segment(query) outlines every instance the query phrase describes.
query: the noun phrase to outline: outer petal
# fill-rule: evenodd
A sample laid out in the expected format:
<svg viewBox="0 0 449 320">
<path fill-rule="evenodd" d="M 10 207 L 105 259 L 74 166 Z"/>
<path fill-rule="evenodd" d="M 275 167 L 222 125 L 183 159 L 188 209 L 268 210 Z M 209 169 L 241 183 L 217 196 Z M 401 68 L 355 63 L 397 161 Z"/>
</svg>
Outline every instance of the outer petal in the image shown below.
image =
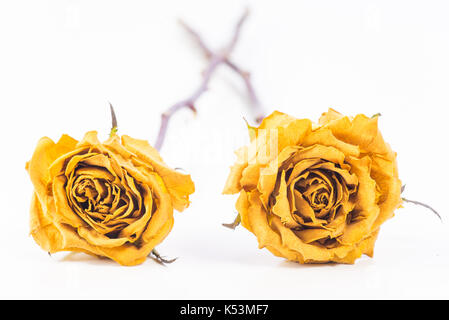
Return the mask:
<svg viewBox="0 0 449 320">
<path fill-rule="evenodd" d="M 368 236 L 359 243 L 350 251 L 345 255 L 340 257 L 338 256 L 334 257 L 333 261 L 341 263 L 353 264 L 363 253 L 371 257 L 373 256 L 374 247 L 377 237 L 379 229 Z"/>
<path fill-rule="evenodd" d="M 276 196 L 276 201 L 272 208 L 272 213 L 278 216 L 281 220 L 281 222 L 290 228 L 298 227 L 300 226 L 293 218 L 291 214 L 292 210 L 290 207 L 289 201 L 287 197 L 287 187 L 285 179 L 285 171 L 282 171 L 280 181 L 280 185 L 278 193 Z"/>
<path fill-rule="evenodd" d="M 238 149 L 235 153 L 237 157 L 235 164 L 231 167 L 231 171 L 227 179 L 224 189 L 222 193 L 225 194 L 234 194 L 239 192 L 242 188 L 240 182 L 242 178 L 243 172 L 248 165 L 248 157 L 247 159 L 248 151 L 248 147 L 243 147 Z"/>
<path fill-rule="evenodd" d="M 86 133 L 83 138 L 77 145 L 78 148 L 86 147 L 86 146 L 90 147 L 95 146 L 99 146 L 102 144 L 101 143 L 98 138 L 98 134 L 97 131 L 90 131 Z"/>
<path fill-rule="evenodd" d="M 257 129 L 272 129 L 289 125 L 291 123 L 297 119 L 289 115 L 278 111 L 275 111 L 268 116 L 264 118 L 260 125 Z"/>
<path fill-rule="evenodd" d="M 260 173 L 260 178 L 257 187 L 260 193 L 260 197 L 265 208 L 269 207 L 268 206 L 268 201 L 270 196 L 274 190 L 280 166 L 294 155 L 298 151 L 298 147 L 286 147 L 280 154 L 277 158 L 271 161 Z"/>
<path fill-rule="evenodd" d="M 125 135 L 122 135 L 122 142 L 123 146 L 138 156 L 151 164 L 156 172 L 160 175 L 173 199 L 173 204 L 176 210 L 181 211 L 188 207 L 189 203 L 189 195 L 193 193 L 195 189 L 194 184 L 191 179 L 190 175 L 180 173 L 170 168 L 164 163 L 156 150 L 152 147 L 151 147 L 147 141 L 135 139 Z"/>
<path fill-rule="evenodd" d="M 307 159 L 320 158 L 340 165 L 344 165 L 345 154 L 339 150 L 335 148 L 321 145 L 315 145 L 305 148 L 299 148 L 297 153 L 290 159 L 294 163 Z"/>
<path fill-rule="evenodd" d="M 248 210 L 248 221 L 250 228 L 257 238 L 259 243 L 259 248 L 263 248 L 266 247 L 280 257 L 284 257 L 290 260 L 303 262 L 302 256 L 298 253 L 290 249 L 283 244 L 280 237 L 270 226 L 267 219 L 267 214 L 256 194 L 253 192 L 248 194 L 249 202 L 250 204 Z"/>
<path fill-rule="evenodd" d="M 352 120 L 347 117 L 343 117 L 330 122 L 326 125 L 332 132 L 336 138 L 350 144 L 352 144 L 360 147 L 361 152 L 382 154 L 389 159 L 394 159 L 394 154 L 389 145 L 385 143 L 381 134 L 378 128 L 378 118 L 369 118 L 364 115 L 359 114 Z"/>
<path fill-rule="evenodd" d="M 66 153 L 73 150 L 75 148 L 77 141 L 67 135 L 63 135 L 56 144 L 49 138 L 45 137 L 40 139 L 31 160 L 27 164 L 27 168 L 32 182 L 39 197 L 43 197 L 47 192 L 50 181 L 49 167 L 57 158 Z"/>
<path fill-rule="evenodd" d="M 288 115 L 275 110 L 271 115 L 265 118 L 257 130 L 257 137 L 259 140 L 262 134 L 269 134 L 273 135 L 272 131 L 274 130 L 277 132 L 278 146 L 279 152 L 288 146 L 294 146 L 301 145 L 304 138 L 312 131 L 312 124 L 310 120 L 306 119 L 297 119 Z"/>
<path fill-rule="evenodd" d="M 347 156 L 353 156 L 357 157 L 361 154 L 358 146 L 346 143 L 336 138 L 333 134 L 331 130 L 325 127 L 322 127 L 312 132 L 304 138 L 302 145 L 306 147 L 314 145 L 320 145 L 333 147 L 341 151 Z"/>
<path fill-rule="evenodd" d="M 401 191 L 402 182 L 398 179 L 398 170 L 396 160 L 389 161 L 379 156 L 372 156 L 372 166 L 371 175 L 380 189 L 381 195 L 378 204 L 380 211 L 379 215 L 374 223 L 373 228 L 376 229 L 385 221 L 393 216 L 395 210 L 402 204 Z"/>
<path fill-rule="evenodd" d="M 379 214 L 379 208 L 376 204 L 376 182 L 370 177 L 371 163 L 370 158 L 366 157 L 359 160 L 354 158 L 349 160 L 352 167 L 352 171 L 359 177 L 359 186 L 354 211 L 357 212 L 357 217 L 355 217 L 354 221 L 348 224 L 344 233 L 338 240 L 340 243 L 347 244 L 351 244 L 358 243 L 368 235 L 370 234 L 373 229 L 373 225 Z"/>
<path fill-rule="evenodd" d="M 156 240 L 158 241 L 162 241 L 171 229 L 173 222 L 171 223 L 169 228 L 167 230 L 167 221 L 173 221 L 173 207 L 170 200 L 170 196 L 163 190 L 163 182 L 159 176 L 155 175 L 153 177 L 154 181 L 152 183 L 153 189 L 152 189 L 156 204 L 156 210 L 153 214 L 146 228 L 141 237 L 143 243 L 152 243 Z"/>
<path fill-rule="evenodd" d="M 241 191 L 236 203 L 236 209 L 240 215 L 241 221 L 242 226 L 246 228 L 248 231 L 253 232 L 250 225 L 249 220 L 248 212 L 249 206 L 248 196 L 247 192 L 243 191 Z"/>
<path fill-rule="evenodd" d="M 85 240 L 91 245 L 106 248 L 113 248 L 121 246 L 125 244 L 129 240 L 126 238 L 110 238 L 97 232 L 91 228 L 87 227 L 78 227 L 77 230 L 78 235 Z"/>
<path fill-rule="evenodd" d="M 329 107 L 328 112 L 323 113 L 319 119 L 319 124 L 321 125 L 325 125 L 330 122 L 334 120 L 337 120 L 343 117 L 345 117 L 337 111 Z"/>
<path fill-rule="evenodd" d="M 40 201 L 36 193 L 34 193 L 31 204 L 30 213 L 30 232 L 37 244 L 45 250 L 49 252 L 53 251 L 60 246 L 62 239 L 61 235 L 56 227 L 55 228 L 51 220 L 46 214 Z"/>
</svg>

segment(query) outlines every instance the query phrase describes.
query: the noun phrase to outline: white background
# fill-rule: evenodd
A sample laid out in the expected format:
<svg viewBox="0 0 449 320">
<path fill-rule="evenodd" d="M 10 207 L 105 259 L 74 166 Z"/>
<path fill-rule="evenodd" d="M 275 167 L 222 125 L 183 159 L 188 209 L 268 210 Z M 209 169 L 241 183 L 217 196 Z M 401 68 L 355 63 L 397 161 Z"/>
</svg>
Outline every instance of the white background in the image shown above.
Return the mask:
<svg viewBox="0 0 449 320">
<path fill-rule="evenodd" d="M 449 248 L 448 181 L 449 37 L 449 3 L 445 1 L 248 1 L 55 1 L 2 1 L 0 5 L 0 100 L 1 173 L 0 188 L 0 298 L 177 299 L 386 299 L 449 298 Z M 235 22 L 248 3 L 251 13 L 232 58 L 252 73 L 254 84 L 267 113 L 277 109 L 295 116 L 316 119 L 331 106 L 346 115 L 382 113 L 379 121 L 384 138 L 398 154 L 400 177 L 407 186 L 404 196 L 431 204 L 443 217 L 444 223 L 426 209 L 407 204 L 383 225 L 376 245 L 374 258 L 362 257 L 353 265 L 301 265 L 285 261 L 257 248 L 256 238 L 242 227 L 232 231 L 220 225 L 235 218 L 235 197 L 221 194 L 236 148 L 248 142 L 243 116 L 252 119 L 246 94 L 240 78 L 222 66 L 214 77 L 209 90 L 197 103 L 198 114 L 195 118 L 187 109 L 173 117 L 161 155 L 170 166 L 182 168 L 191 174 L 196 184 L 191 206 L 182 213 L 175 213 L 175 225 L 170 235 L 158 248 L 162 254 L 180 259 L 165 268 L 150 259 L 137 267 L 122 267 L 111 261 L 98 259 L 82 254 L 59 253 L 50 257 L 35 244 L 29 233 L 29 205 L 33 189 L 25 169 L 40 136 L 48 136 L 55 140 L 64 132 L 80 140 L 87 130 L 99 130 L 101 138 L 106 138 L 110 128 L 108 100 L 114 105 L 119 123 L 119 133 L 155 142 L 162 111 L 192 92 L 199 84 L 206 62 L 201 53 L 177 22 L 181 17 L 202 33 L 211 47 L 218 48 L 228 41 Z"/>
</svg>

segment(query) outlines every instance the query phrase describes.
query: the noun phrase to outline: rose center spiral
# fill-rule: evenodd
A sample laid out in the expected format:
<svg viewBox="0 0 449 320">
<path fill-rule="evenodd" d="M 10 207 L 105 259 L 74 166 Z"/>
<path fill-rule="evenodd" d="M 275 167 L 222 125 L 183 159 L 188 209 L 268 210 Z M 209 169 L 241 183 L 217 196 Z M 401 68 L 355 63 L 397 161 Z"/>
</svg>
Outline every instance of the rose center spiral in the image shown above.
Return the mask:
<svg viewBox="0 0 449 320">
<path fill-rule="evenodd" d="M 106 180 L 81 176 L 76 179 L 72 193 L 73 201 L 74 205 L 80 208 L 84 212 L 88 214 L 93 218 L 97 220 L 101 220 L 105 217 L 103 216 L 111 213 L 114 209 L 114 207 L 118 207 L 125 205 L 125 201 L 120 197 L 120 188 Z"/>
</svg>

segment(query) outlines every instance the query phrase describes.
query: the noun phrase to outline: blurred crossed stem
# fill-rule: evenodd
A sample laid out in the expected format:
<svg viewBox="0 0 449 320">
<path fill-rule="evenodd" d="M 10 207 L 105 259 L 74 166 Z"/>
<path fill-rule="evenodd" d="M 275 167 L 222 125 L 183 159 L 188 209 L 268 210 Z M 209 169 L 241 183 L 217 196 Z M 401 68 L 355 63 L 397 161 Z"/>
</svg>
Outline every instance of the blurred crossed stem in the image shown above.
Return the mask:
<svg viewBox="0 0 449 320">
<path fill-rule="evenodd" d="M 208 65 L 202 74 L 202 80 L 198 88 L 188 97 L 174 104 L 162 113 L 160 128 L 154 145 L 155 149 L 160 150 L 165 140 L 170 120 L 174 114 L 183 109 L 187 108 L 191 110 L 196 114 L 197 110 L 195 106 L 197 101 L 203 93 L 207 91 L 210 82 L 219 65 L 226 65 L 242 78 L 248 93 L 254 113 L 255 122 L 260 123 L 265 115 L 251 81 L 249 72 L 244 70 L 231 60 L 230 56 L 236 45 L 240 37 L 241 29 L 249 14 L 249 10 L 246 9 L 235 25 L 233 34 L 228 44 L 221 49 L 216 51 L 211 50 L 206 44 L 198 32 L 196 31 L 185 22 L 179 19 L 179 22 L 198 44 L 208 60 Z M 150 255 L 151 258 L 162 264 L 173 263 L 177 259 L 167 259 L 159 254 L 157 250 L 153 249 Z M 117 132 L 117 124 L 115 115 L 111 105 L 111 113 L 113 121 L 111 132 L 111 136 Z"/>
<path fill-rule="evenodd" d="M 259 99 L 256 94 L 250 78 L 250 74 L 231 60 L 230 55 L 234 49 L 240 37 L 241 29 L 249 14 L 249 10 L 247 8 L 238 20 L 231 38 L 228 44 L 221 49 L 216 51 L 211 50 L 206 44 L 198 32 L 196 31 L 185 22 L 181 20 L 179 22 L 192 37 L 196 42 L 208 60 L 209 64 L 202 74 L 202 80 L 198 88 L 188 97 L 174 104 L 162 113 L 160 127 L 154 147 L 158 150 L 160 150 L 164 142 L 166 136 L 169 123 L 173 115 L 180 110 L 187 108 L 191 110 L 195 113 L 197 112 L 195 105 L 199 97 L 208 90 L 208 86 L 218 66 L 225 65 L 229 67 L 241 77 L 245 85 L 249 95 L 254 113 L 255 123 L 260 123 L 265 115 Z"/>
</svg>

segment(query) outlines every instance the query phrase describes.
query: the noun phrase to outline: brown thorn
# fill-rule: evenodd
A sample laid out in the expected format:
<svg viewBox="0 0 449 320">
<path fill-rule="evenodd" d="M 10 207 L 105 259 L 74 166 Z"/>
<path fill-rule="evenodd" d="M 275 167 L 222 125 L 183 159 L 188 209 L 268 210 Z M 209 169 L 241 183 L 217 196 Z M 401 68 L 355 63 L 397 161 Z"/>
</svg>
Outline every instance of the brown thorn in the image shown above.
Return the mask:
<svg viewBox="0 0 449 320">
<path fill-rule="evenodd" d="M 150 254 L 150 257 L 157 262 L 162 265 L 169 264 L 173 263 L 174 262 L 178 259 L 178 257 L 171 259 L 167 259 L 160 255 L 158 251 L 155 249 L 154 248 Z"/>
<path fill-rule="evenodd" d="M 239 224 L 240 226 L 241 220 L 240 214 L 238 214 L 235 219 L 232 223 L 224 223 L 222 224 L 223 226 L 233 230 L 235 230 L 235 229 Z"/>
<path fill-rule="evenodd" d="M 111 103 L 109 101 L 111 115 L 112 123 L 112 129 L 118 127 L 117 122 L 117 120 L 115 112 L 113 107 Z"/>
<path fill-rule="evenodd" d="M 118 130 L 117 120 L 115 112 L 113 107 L 111 103 L 109 102 L 110 109 L 112 122 L 112 126 L 110 132 L 110 137 L 111 137 L 116 134 L 116 133 Z"/>
</svg>

